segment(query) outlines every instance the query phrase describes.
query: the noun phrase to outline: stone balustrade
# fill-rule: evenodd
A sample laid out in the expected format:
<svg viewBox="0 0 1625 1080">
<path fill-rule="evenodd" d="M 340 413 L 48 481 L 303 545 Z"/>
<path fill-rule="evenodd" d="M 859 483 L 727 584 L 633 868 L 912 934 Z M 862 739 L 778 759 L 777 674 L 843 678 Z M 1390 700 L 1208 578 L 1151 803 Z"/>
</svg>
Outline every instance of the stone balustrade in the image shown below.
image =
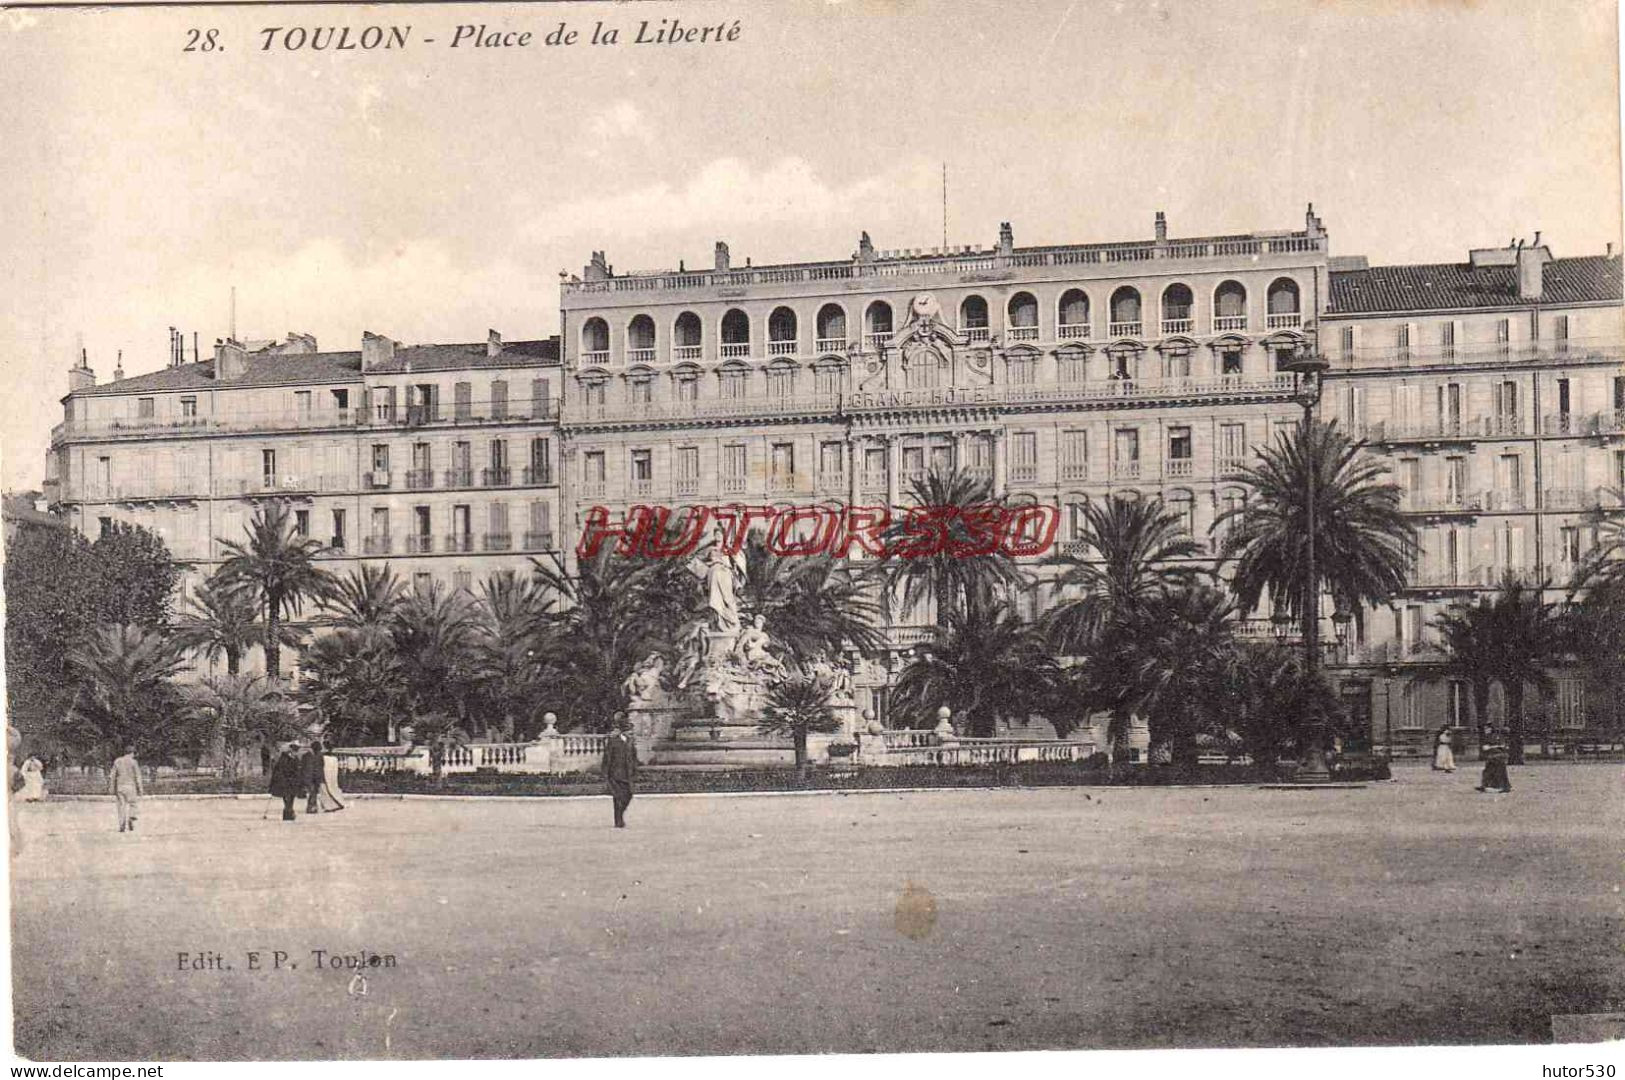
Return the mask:
<svg viewBox="0 0 1625 1080">
<path fill-rule="evenodd" d="M 563 734 L 553 733 L 529 742 L 507 743 L 472 743 L 447 749 L 442 770 L 446 775 L 485 772 L 542 774 L 590 771 L 598 767 L 608 736 L 601 734 L 579 733 Z M 338 748 L 331 751 L 342 771 L 369 774 L 403 772 L 419 775 L 433 774 L 429 751 L 425 746 L 391 748 Z"/>
</svg>

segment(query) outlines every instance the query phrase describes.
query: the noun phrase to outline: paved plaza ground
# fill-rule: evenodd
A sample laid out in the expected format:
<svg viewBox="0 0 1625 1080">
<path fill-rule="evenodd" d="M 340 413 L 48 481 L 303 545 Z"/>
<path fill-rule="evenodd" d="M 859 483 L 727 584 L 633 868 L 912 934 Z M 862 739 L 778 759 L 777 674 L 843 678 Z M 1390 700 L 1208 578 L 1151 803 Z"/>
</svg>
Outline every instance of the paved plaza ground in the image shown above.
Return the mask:
<svg viewBox="0 0 1625 1080">
<path fill-rule="evenodd" d="M 138 834 L 119 835 L 110 802 L 20 806 L 26 846 L 13 865 L 15 998 L 17 1052 L 34 1059 L 377 1058 L 1548 1041 L 1551 1015 L 1625 1010 L 1625 813 L 1618 765 L 1515 768 L 1512 796 L 1477 795 L 1473 774 L 1401 769 L 1397 781 L 1346 791 L 1079 788 L 832 796 L 638 799 L 625 832 L 610 829 L 608 800 L 357 801 L 342 814 L 285 825 L 252 800 L 147 801 Z M 392 954 L 396 965 L 364 972 L 316 969 L 313 951 Z M 177 971 L 178 953 L 218 952 L 232 970 Z M 249 971 L 248 951 L 288 953 L 284 969 Z"/>
</svg>

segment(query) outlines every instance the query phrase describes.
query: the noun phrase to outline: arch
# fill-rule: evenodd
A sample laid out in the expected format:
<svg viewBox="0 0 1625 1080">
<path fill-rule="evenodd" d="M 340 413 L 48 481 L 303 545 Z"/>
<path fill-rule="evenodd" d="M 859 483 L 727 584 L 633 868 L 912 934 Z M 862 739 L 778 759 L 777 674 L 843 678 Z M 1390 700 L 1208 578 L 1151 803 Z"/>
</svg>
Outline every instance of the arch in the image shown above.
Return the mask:
<svg viewBox="0 0 1625 1080">
<path fill-rule="evenodd" d="M 1035 297 L 1029 292 L 1022 291 L 1014 294 L 1007 304 L 1008 325 L 1012 328 L 1029 328 L 1036 329 L 1038 325 L 1038 305 Z"/>
<path fill-rule="evenodd" d="M 876 300 L 869 304 L 865 313 L 865 330 L 867 334 L 890 336 L 893 332 L 893 311 L 891 305 L 883 300 Z"/>
<path fill-rule="evenodd" d="M 985 298 L 975 293 L 965 297 L 960 304 L 959 317 L 959 329 L 963 331 L 975 329 L 987 329 L 989 325 L 989 311 Z"/>
<path fill-rule="evenodd" d="M 1270 315 L 1287 315 L 1300 313 L 1300 289 L 1296 281 L 1289 277 L 1279 277 L 1271 283 L 1267 292 L 1267 310 Z"/>
<path fill-rule="evenodd" d="M 720 328 L 721 342 L 725 345 L 750 344 L 750 317 L 740 308 L 731 308 L 722 315 Z"/>
<path fill-rule="evenodd" d="M 581 346 L 583 353 L 592 354 L 608 353 L 609 347 L 609 328 L 607 322 L 601 317 L 594 316 L 587 319 L 583 324 L 581 332 Z M 589 362 L 602 362 L 600 358 Z"/>
<path fill-rule="evenodd" d="M 1086 292 L 1078 288 L 1071 288 L 1062 293 L 1059 299 L 1057 309 L 1058 337 L 1063 339 L 1087 337 L 1090 320 L 1090 301 Z"/>
<path fill-rule="evenodd" d="M 1241 330 L 1246 328 L 1247 290 L 1241 282 L 1231 279 L 1222 282 L 1215 288 L 1213 298 L 1214 324 L 1213 328 L 1215 332 Z"/>
<path fill-rule="evenodd" d="M 691 311 L 684 311 L 677 316 L 673 325 L 673 342 L 678 349 L 698 349 L 703 343 L 703 324 L 699 316 Z M 698 359 L 697 355 L 691 358 Z"/>
<path fill-rule="evenodd" d="M 768 338 L 770 343 L 796 343 L 798 330 L 798 320 L 796 312 L 788 306 L 779 306 L 771 312 L 768 322 Z"/>
<path fill-rule="evenodd" d="M 653 320 L 649 315 L 640 313 L 630 320 L 627 327 L 627 336 L 628 348 L 638 350 L 655 348 L 656 327 Z"/>
<path fill-rule="evenodd" d="M 1163 498 L 1164 507 L 1177 517 L 1187 536 L 1195 536 L 1195 512 L 1196 500 L 1194 492 L 1185 488 L 1172 488 Z"/>
<path fill-rule="evenodd" d="M 833 352 L 844 348 L 848 339 L 846 310 L 841 305 L 834 303 L 825 303 L 818 311 L 815 322 L 816 326 L 817 345 L 819 352 Z"/>
<path fill-rule="evenodd" d="M 1110 301 L 1110 337 L 1139 336 L 1142 332 L 1142 307 L 1140 292 L 1132 286 L 1125 285 L 1118 288 L 1113 292 Z"/>
<path fill-rule="evenodd" d="M 1161 298 L 1161 313 L 1163 333 L 1189 333 L 1193 328 L 1194 296 L 1189 286 L 1181 282 L 1176 282 L 1167 286 L 1163 291 Z"/>
</svg>

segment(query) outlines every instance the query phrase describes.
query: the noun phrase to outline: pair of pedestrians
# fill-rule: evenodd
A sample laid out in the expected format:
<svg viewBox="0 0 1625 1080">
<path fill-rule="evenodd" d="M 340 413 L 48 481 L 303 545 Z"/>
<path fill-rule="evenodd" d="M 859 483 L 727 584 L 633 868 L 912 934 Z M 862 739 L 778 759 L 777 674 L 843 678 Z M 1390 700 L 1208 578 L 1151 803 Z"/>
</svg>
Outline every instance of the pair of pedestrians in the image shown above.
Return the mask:
<svg viewBox="0 0 1625 1080">
<path fill-rule="evenodd" d="M 300 798 L 306 799 L 306 815 L 342 810 L 346 807 L 340 796 L 337 761 L 326 754 L 324 744 L 319 740 L 313 740 L 306 745 L 294 740 L 282 745 L 271 767 L 269 795 L 283 800 L 282 821 L 296 821 L 294 802 Z"/>
</svg>

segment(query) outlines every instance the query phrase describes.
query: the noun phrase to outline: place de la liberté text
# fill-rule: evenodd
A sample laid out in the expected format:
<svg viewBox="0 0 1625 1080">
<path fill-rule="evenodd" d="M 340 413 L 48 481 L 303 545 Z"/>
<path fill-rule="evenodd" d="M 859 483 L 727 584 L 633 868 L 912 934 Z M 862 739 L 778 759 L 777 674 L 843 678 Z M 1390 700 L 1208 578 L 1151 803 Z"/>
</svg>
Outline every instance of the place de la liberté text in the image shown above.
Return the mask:
<svg viewBox="0 0 1625 1080">
<path fill-rule="evenodd" d="M 578 24 L 553 20 L 539 26 L 503 23 L 469 23 L 431 29 L 410 23 L 358 26 L 265 26 L 254 32 L 251 52 L 361 52 L 403 50 L 416 46 L 461 49 L 555 48 L 581 46 L 645 45 L 658 47 L 731 44 L 739 41 L 743 30 L 739 19 L 703 24 L 672 17 L 639 20 L 628 26 L 607 25 L 601 20 Z M 199 53 L 226 52 L 229 35 L 217 28 L 188 28 L 182 51 Z"/>
</svg>

